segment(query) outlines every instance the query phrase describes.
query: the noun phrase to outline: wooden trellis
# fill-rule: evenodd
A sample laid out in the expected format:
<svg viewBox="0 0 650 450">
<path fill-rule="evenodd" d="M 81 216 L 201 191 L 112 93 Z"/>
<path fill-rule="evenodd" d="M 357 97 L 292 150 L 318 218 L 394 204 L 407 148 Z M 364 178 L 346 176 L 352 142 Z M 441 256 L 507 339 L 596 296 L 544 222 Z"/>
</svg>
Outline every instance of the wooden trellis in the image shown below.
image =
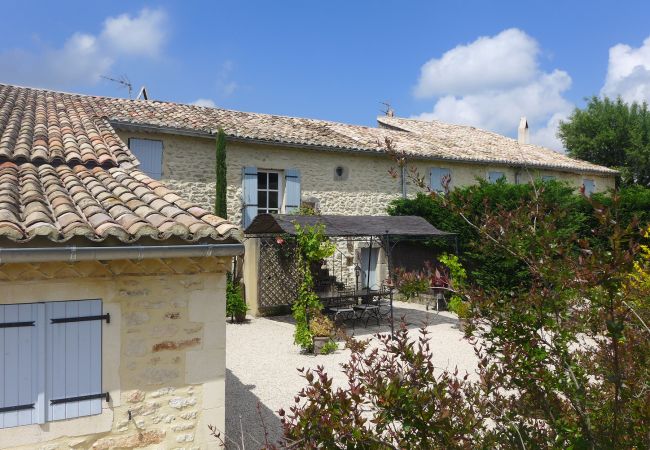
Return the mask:
<svg viewBox="0 0 650 450">
<path fill-rule="evenodd" d="M 296 298 L 302 277 L 297 265 L 296 254 L 296 247 L 287 242 L 281 248 L 273 239 L 260 239 L 258 275 L 258 297 L 259 307 L 262 313 L 268 312 L 290 306 Z"/>
</svg>

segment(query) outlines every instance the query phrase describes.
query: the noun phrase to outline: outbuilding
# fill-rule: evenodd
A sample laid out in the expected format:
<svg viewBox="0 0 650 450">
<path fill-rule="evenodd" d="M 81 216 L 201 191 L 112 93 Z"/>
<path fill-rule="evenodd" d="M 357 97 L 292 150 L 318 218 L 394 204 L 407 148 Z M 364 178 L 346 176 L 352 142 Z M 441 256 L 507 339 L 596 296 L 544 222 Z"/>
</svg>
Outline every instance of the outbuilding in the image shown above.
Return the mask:
<svg viewBox="0 0 650 450">
<path fill-rule="evenodd" d="M 244 252 L 237 227 L 186 200 L 137 169 L 138 161 L 110 127 L 74 102 L 60 102 L 51 95 L 41 94 L 21 97 L 0 97 L 0 350 L 0 447 L 5 448 L 218 448 L 218 441 L 210 436 L 208 425 L 224 430 L 225 382 L 225 303 L 226 275 L 233 256 Z"/>
</svg>

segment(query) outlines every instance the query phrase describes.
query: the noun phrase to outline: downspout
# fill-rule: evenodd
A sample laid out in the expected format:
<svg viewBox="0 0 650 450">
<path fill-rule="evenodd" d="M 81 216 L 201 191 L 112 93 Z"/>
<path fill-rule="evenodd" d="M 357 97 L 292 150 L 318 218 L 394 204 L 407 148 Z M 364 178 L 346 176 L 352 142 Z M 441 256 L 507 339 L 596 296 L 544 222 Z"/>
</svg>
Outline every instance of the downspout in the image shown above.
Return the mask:
<svg viewBox="0 0 650 450">
<path fill-rule="evenodd" d="M 406 169 L 406 163 L 405 163 L 401 165 L 401 178 L 400 180 L 401 184 L 402 198 L 406 199 L 407 197 L 407 181 L 406 176 L 407 178 Z"/>
<path fill-rule="evenodd" d="M 166 258 L 217 257 L 237 256 L 243 254 L 244 250 L 243 244 L 206 244 L 184 245 L 138 246 L 96 247 L 79 247 L 75 246 L 36 248 L 0 248 L 0 264 L 15 263 L 60 262 L 93 261 L 128 259 L 136 260 Z"/>
</svg>

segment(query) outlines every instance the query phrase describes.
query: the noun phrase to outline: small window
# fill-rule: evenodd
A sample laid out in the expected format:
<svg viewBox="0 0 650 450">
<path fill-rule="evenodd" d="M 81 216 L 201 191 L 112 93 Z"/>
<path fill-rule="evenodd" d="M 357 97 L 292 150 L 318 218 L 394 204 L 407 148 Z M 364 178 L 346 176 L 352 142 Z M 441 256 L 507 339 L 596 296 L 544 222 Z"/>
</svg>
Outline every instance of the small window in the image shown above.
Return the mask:
<svg viewBox="0 0 650 450">
<path fill-rule="evenodd" d="M 594 180 L 590 179 L 584 179 L 583 182 L 584 194 L 587 196 L 591 196 L 595 191 L 595 184 Z"/>
<path fill-rule="evenodd" d="M 99 414 L 102 412 L 102 399 L 108 399 L 108 394 L 102 392 L 102 321 L 109 317 L 102 314 L 102 300 L 83 300 L 24 304 L 0 305 L 0 348 L 5 349 L 0 355 L 0 378 L 4 379 L 0 387 L 0 428 L 5 428 Z"/>
<path fill-rule="evenodd" d="M 258 210 L 258 214 L 269 213 L 269 214 L 280 213 L 282 209 L 282 180 L 279 172 L 275 171 L 257 171 L 257 178 Z"/>
<path fill-rule="evenodd" d="M 488 179 L 489 183 L 495 183 L 499 180 L 501 179 L 505 179 L 505 173 L 500 171 L 490 171 L 488 174 Z"/>
<path fill-rule="evenodd" d="M 557 177 L 549 175 L 544 175 L 546 176 L 542 176 L 542 181 L 544 182 L 555 181 Z"/>
<path fill-rule="evenodd" d="M 129 138 L 129 148 L 140 163 L 139 169 L 153 179 L 162 179 L 162 168 L 163 142 L 159 140 L 155 140 L 134 138 Z"/>
<path fill-rule="evenodd" d="M 430 172 L 430 187 L 432 191 L 437 192 L 445 192 L 445 187 L 450 185 L 451 181 L 451 173 L 450 169 L 446 168 L 432 168 Z"/>
</svg>

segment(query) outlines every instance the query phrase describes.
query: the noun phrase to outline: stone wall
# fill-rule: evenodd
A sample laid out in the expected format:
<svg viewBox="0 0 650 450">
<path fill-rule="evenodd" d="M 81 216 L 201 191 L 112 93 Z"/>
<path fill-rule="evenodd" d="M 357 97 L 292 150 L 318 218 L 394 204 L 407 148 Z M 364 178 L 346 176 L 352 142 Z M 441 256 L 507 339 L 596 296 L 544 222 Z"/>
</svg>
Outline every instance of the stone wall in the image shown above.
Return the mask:
<svg viewBox="0 0 650 450">
<path fill-rule="evenodd" d="M 110 449 L 114 448 L 189 449 L 219 448 L 215 439 L 209 436 L 208 424 L 224 430 L 225 378 L 225 270 L 230 261 L 224 258 L 189 259 L 97 262 L 0 265 L 0 289 L 3 293 L 1 302 L 22 303 L 101 298 L 105 312 L 111 314 L 111 324 L 102 323 L 102 389 L 110 392 L 111 401 L 103 403 L 103 412 L 98 415 L 34 425 L 0 429 L 0 444 L 1 448 L 44 449 L 48 450 L 74 448 Z"/>
<path fill-rule="evenodd" d="M 386 214 L 386 205 L 393 199 L 401 195 L 400 182 L 389 176 L 389 169 L 395 165 L 386 155 L 367 155 L 233 142 L 227 145 L 228 177 L 228 218 L 237 224 L 241 219 L 241 176 L 243 167 L 248 166 L 271 170 L 299 169 L 301 173 L 302 201 L 317 201 L 323 214 L 372 215 Z M 182 192 L 185 197 L 213 211 L 214 203 L 215 143 L 213 139 L 189 137 L 167 134 L 142 133 L 119 131 L 120 136 L 126 143 L 130 137 L 137 137 L 162 140 L 164 148 L 163 163 L 163 180 L 169 186 Z M 603 191 L 614 187 L 614 178 L 547 170 L 523 170 L 501 165 L 475 164 L 415 160 L 410 163 L 420 175 L 428 175 L 430 167 L 442 167 L 452 169 L 452 186 L 475 184 L 477 178 L 485 179 L 489 171 L 496 170 L 504 172 L 509 182 L 526 181 L 533 177 L 552 175 L 579 188 L 584 178 L 594 179 L 597 191 Z M 337 165 L 346 168 L 346 176 L 337 179 L 334 172 Z M 409 195 L 413 195 L 420 189 L 410 184 L 408 188 Z"/>
</svg>

